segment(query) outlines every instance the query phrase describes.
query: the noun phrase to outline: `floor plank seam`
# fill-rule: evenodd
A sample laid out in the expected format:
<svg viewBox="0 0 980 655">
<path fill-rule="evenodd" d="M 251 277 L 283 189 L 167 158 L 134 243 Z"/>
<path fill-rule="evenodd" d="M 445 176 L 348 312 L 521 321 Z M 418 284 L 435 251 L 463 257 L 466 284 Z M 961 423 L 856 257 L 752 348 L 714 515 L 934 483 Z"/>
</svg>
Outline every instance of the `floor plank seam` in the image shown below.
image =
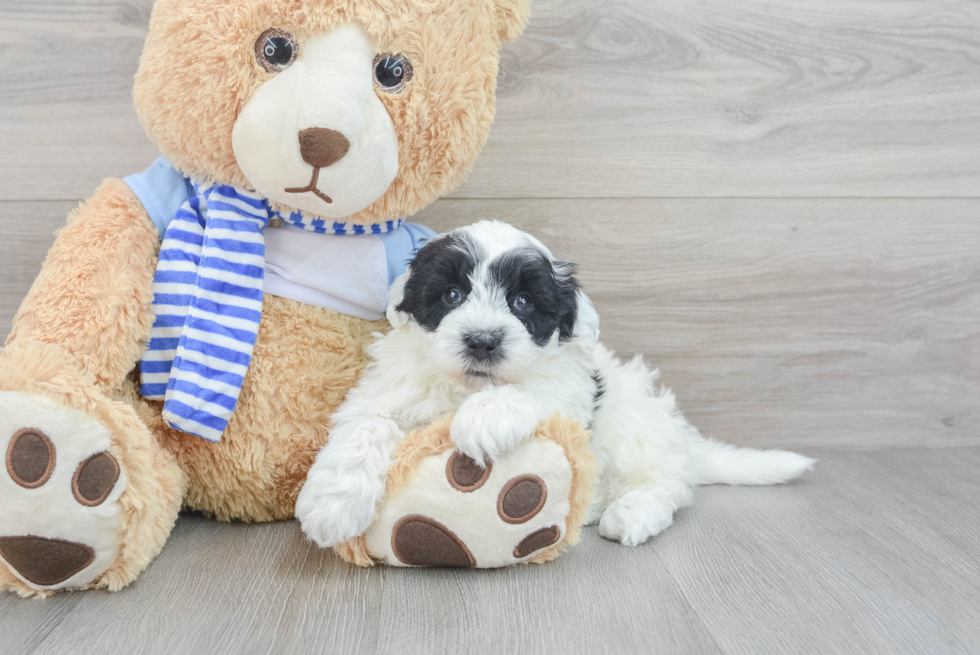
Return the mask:
<svg viewBox="0 0 980 655">
<path fill-rule="evenodd" d="M 677 590 L 683 599 L 686 606 L 689 610 L 696 618 L 718 653 L 726 655 L 732 655 L 720 645 L 716 636 L 701 613 L 693 604 L 684 586 L 677 578 L 671 569 L 662 558 L 659 549 L 653 549 L 661 566 L 673 582 Z"/>
<path fill-rule="evenodd" d="M 377 620 L 376 625 L 373 631 L 374 637 L 374 646 L 372 651 L 374 655 L 381 655 L 381 641 L 380 637 L 385 605 L 387 601 L 386 596 L 387 586 L 387 569 L 383 567 L 380 570 L 379 581 L 380 591 L 379 593 L 380 601 L 377 614 Z M 375 563 L 373 566 L 382 566 Z M 355 565 L 349 564 L 347 565 L 352 567 Z"/>
<path fill-rule="evenodd" d="M 78 601 L 76 600 L 71 607 L 59 620 L 48 626 L 40 640 L 28 651 L 22 655 L 34 655 L 43 644 L 64 621 L 72 616 L 78 607 Z M 47 603 L 46 602 L 54 603 L 61 599 L 47 599 L 41 600 L 33 598 L 23 602 Z M 85 594 L 89 592 L 69 592 L 77 595 L 78 594 Z"/>
</svg>

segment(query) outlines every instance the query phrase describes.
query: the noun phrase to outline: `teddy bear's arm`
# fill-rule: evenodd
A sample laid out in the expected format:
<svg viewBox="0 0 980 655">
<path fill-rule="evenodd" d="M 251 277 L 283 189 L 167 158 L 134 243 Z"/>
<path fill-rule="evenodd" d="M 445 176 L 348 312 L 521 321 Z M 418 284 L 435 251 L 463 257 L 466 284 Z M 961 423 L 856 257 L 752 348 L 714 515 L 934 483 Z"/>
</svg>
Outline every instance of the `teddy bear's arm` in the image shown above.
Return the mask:
<svg viewBox="0 0 980 655">
<path fill-rule="evenodd" d="M 70 215 L 66 226 L 60 230 L 39 274 L 14 319 L 12 332 L 7 342 L 41 342 L 62 347 L 82 371 L 91 375 L 104 390 L 112 390 L 131 372 L 139 358 L 152 323 L 152 284 L 160 235 L 139 200 L 122 180 L 108 178 L 93 196 Z"/>
</svg>

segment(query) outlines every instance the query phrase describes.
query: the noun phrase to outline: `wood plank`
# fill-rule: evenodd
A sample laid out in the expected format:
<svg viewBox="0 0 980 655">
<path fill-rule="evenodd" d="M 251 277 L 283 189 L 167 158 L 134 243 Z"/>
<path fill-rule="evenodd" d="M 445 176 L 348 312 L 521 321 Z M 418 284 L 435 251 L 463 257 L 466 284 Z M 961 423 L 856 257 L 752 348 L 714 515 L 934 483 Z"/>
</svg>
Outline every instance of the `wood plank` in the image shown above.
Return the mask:
<svg viewBox="0 0 980 655">
<path fill-rule="evenodd" d="M 797 653 L 976 653 L 980 638 L 980 587 L 976 580 L 945 564 L 916 535 L 930 532 L 947 549 L 956 548 L 959 514 L 945 511 L 909 513 L 898 528 L 879 519 L 881 511 L 895 517 L 908 507 L 909 496 L 942 506 L 947 498 L 969 509 L 967 519 L 973 533 L 980 516 L 976 503 L 975 449 L 945 451 L 901 450 L 872 453 L 810 452 L 820 457 L 816 472 L 800 483 L 774 488 L 704 488 L 694 506 L 653 545 L 720 646 L 729 654 L 788 652 Z M 943 476 L 919 474 L 922 467 L 931 472 L 938 466 L 957 483 L 949 485 Z"/>
<path fill-rule="evenodd" d="M 980 546 L 977 468 L 980 448 L 896 450 L 860 453 L 831 450 L 808 451 L 820 459 L 817 469 L 800 482 L 772 488 L 705 487 L 666 533 L 635 549 L 603 540 L 589 527 L 581 544 L 552 564 L 493 571 L 358 569 L 307 543 L 295 522 L 261 525 L 219 524 L 194 515 L 183 515 L 162 554 L 134 584 L 119 593 L 89 592 L 57 595 L 45 601 L 25 601 L 8 594 L 0 595 L 5 652 L 42 654 L 68 652 L 84 654 L 206 652 L 215 654 L 289 652 L 411 653 L 509 652 L 564 653 L 628 652 L 753 654 L 758 653 L 974 653 L 980 650 Z"/>
<path fill-rule="evenodd" d="M 182 516 L 162 554 L 137 581 L 119 593 L 93 592 L 57 596 L 47 601 L 23 602 L 6 595 L 0 598 L 6 613 L 8 603 L 19 611 L 14 628 L 36 630 L 35 625 L 45 626 L 52 614 L 60 619 L 29 652 L 105 655 L 112 653 L 362 653 L 374 651 L 382 596 L 381 569 L 362 570 L 351 567 L 332 554 L 306 541 L 295 522 L 259 525 L 221 524 L 192 515 Z M 71 598 L 72 605 L 61 618 L 59 608 Z"/>
<path fill-rule="evenodd" d="M 628 197 L 977 196 L 980 185 L 980 30 L 980 5 L 969 0 L 824 0 L 663 1 L 534 0 L 534 16 L 524 38 L 504 50 L 497 124 L 472 177 L 456 197 Z M 103 177 L 142 170 L 156 155 L 136 119 L 129 94 L 153 0 L 78 3 L 65 0 L 38 0 L 0 5 L 0 84 L 5 89 L 0 99 L 0 200 L 71 199 L 87 197 Z"/>
<path fill-rule="evenodd" d="M 0 203 L 0 212 L 3 216 L 4 241 L 0 248 L 0 345 L 11 331 L 12 319 L 41 268 L 42 263 L 55 238 L 53 233 L 65 224 L 68 213 L 76 206 L 76 202 L 37 202 L 33 203 Z"/>
<path fill-rule="evenodd" d="M 625 548 L 605 541 L 589 528 L 580 545 L 552 563 L 542 566 L 525 566 L 489 571 L 393 569 L 386 571 L 378 653 L 404 654 L 455 653 L 721 653 L 656 556 L 648 550 Z"/>
<path fill-rule="evenodd" d="M 441 230 L 487 217 L 504 219 L 540 236 L 559 255 L 580 263 L 581 278 L 600 311 L 605 342 L 625 355 L 644 353 L 651 364 L 662 368 L 665 382 L 674 387 L 690 419 L 708 435 L 744 444 L 791 447 L 835 446 L 861 448 L 894 445 L 952 446 L 980 443 L 980 221 L 980 201 L 810 200 L 713 200 L 440 201 L 416 219 Z M 71 203 L 5 203 L 6 214 L 20 217 L 9 233 L 0 275 L 0 329 L 4 334 L 51 241 L 50 233 L 62 223 Z"/>
<path fill-rule="evenodd" d="M 3 630 L 3 652 L 13 654 L 26 654 L 35 652 L 54 629 L 64 621 L 89 594 L 61 594 L 41 602 L 22 599 L 11 593 L 0 593 L 0 624 Z"/>
<path fill-rule="evenodd" d="M 980 4 L 966 0 L 948 2 L 869 0 L 727 0 L 643 0 L 535 0 L 531 29 L 505 53 L 500 109 L 494 135 L 460 197 L 632 197 L 977 196 L 980 188 L 980 21 Z"/>
<path fill-rule="evenodd" d="M 0 159 L 0 199 L 80 199 L 90 196 L 104 177 L 120 177 L 145 169 L 158 155 L 156 148 L 147 138 L 138 122 L 132 100 L 132 85 L 147 30 L 153 0 L 74 2 L 70 0 L 42 0 L 30 3 L 6 2 L 0 5 L 0 79 L 6 90 L 0 99 L 0 139 L 5 144 Z"/>
<path fill-rule="evenodd" d="M 980 589 L 980 525 L 977 500 L 980 496 L 980 478 L 975 474 L 980 468 L 980 448 L 941 450 L 924 458 L 918 449 L 900 449 L 883 454 L 872 451 L 833 456 L 833 466 L 842 479 L 829 492 L 833 505 L 844 506 L 850 514 L 873 514 L 874 534 L 882 541 L 892 541 L 896 534 L 915 544 L 915 548 L 895 554 L 903 559 L 918 558 L 934 569 L 929 575 L 940 581 L 953 572 L 955 578 Z M 889 488 L 897 475 L 906 481 L 884 496 L 867 492 L 868 488 Z M 980 651 L 980 642 L 975 641 L 975 650 Z M 974 604 L 974 609 L 980 611 L 980 605 Z"/>
<path fill-rule="evenodd" d="M 834 454 L 835 473 L 842 481 L 828 490 L 826 510 L 840 515 L 838 521 L 852 529 L 862 529 L 871 534 L 882 550 L 872 561 L 876 569 L 901 580 L 910 590 L 905 601 L 920 607 L 929 607 L 944 626 L 944 644 L 958 642 L 970 653 L 980 653 L 980 540 L 980 508 L 977 504 L 980 493 L 980 482 L 976 474 L 980 461 L 980 449 L 945 449 L 929 457 L 923 457 L 917 449 L 897 450 L 886 453 L 856 453 L 845 458 Z M 895 489 L 882 497 L 870 490 L 891 488 Z"/>
</svg>

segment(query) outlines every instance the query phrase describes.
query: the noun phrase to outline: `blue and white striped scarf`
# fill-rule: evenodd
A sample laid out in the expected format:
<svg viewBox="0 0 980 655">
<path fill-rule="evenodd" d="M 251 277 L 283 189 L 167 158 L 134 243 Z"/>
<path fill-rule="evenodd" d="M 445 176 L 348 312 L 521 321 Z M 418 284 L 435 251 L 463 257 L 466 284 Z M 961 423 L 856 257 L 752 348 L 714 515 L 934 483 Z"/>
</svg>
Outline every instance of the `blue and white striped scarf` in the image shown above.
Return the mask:
<svg viewBox="0 0 980 655">
<path fill-rule="evenodd" d="M 327 222 L 298 213 L 284 214 L 269 206 L 268 201 L 256 194 L 229 186 L 195 186 L 196 195 L 184 203 L 165 232 L 153 285 L 155 319 L 148 348 L 141 359 L 141 395 L 149 399 L 164 401 L 163 416 L 170 426 L 213 442 L 219 441 L 236 406 L 256 342 L 262 312 L 265 254 L 264 229 L 273 217 L 313 232 L 336 234 L 382 234 L 401 227 L 402 219 L 366 226 Z"/>
</svg>

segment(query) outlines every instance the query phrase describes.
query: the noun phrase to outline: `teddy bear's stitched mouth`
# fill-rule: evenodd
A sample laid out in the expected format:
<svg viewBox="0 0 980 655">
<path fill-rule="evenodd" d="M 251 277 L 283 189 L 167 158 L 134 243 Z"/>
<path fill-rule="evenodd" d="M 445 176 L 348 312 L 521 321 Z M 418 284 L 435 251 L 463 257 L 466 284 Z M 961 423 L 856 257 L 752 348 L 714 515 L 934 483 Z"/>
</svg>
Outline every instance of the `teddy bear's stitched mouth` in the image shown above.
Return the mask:
<svg viewBox="0 0 980 655">
<path fill-rule="evenodd" d="M 312 193 L 322 200 L 329 204 L 332 203 L 332 199 L 317 188 L 317 184 L 320 172 L 320 167 L 314 167 L 311 181 L 306 187 L 296 187 L 283 189 L 287 193 Z"/>
</svg>

